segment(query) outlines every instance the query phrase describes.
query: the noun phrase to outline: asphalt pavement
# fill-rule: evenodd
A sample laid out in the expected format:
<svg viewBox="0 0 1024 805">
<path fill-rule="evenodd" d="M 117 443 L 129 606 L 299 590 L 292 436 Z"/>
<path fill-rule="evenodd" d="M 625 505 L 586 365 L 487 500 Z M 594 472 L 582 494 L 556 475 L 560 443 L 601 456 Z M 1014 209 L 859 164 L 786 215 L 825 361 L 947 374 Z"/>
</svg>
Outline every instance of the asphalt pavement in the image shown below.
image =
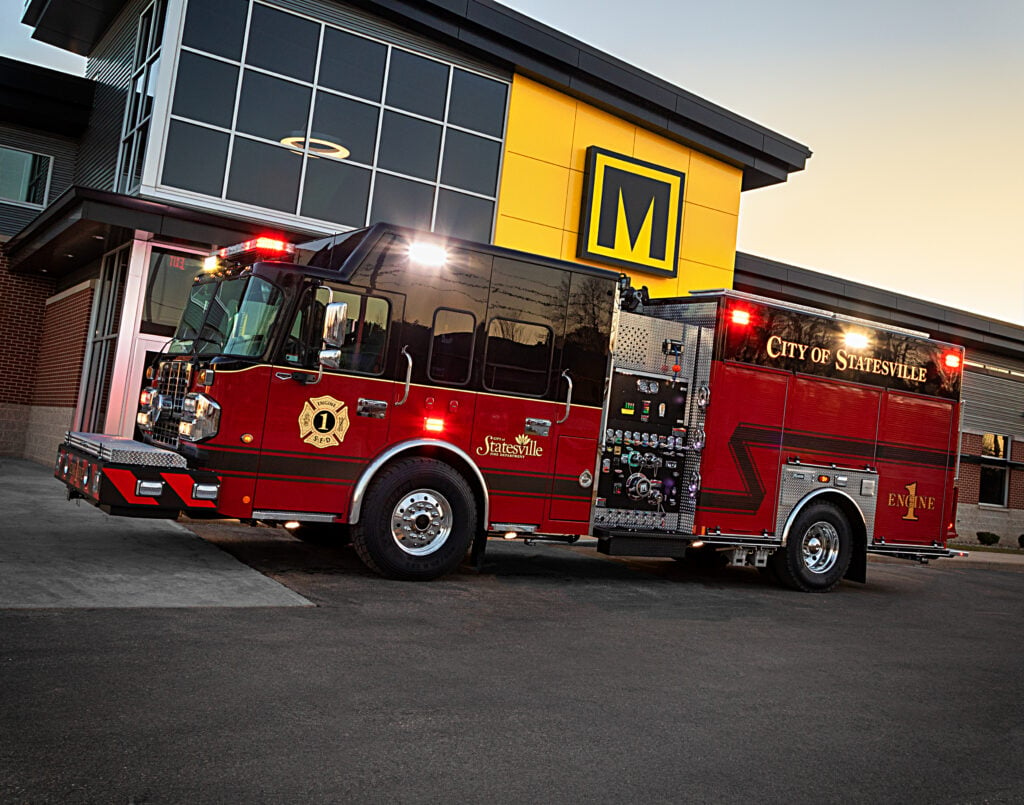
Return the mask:
<svg viewBox="0 0 1024 805">
<path fill-rule="evenodd" d="M 4 460 L 0 465 L 0 509 L 5 515 L 0 562 L 0 595 L 13 585 L 37 602 L 0 603 L 0 803 L 554 802 L 1024 803 L 1024 651 L 1024 573 L 1019 565 L 943 560 L 926 566 L 890 561 L 871 563 L 868 585 L 845 582 L 827 596 L 782 590 L 748 568 L 703 568 L 667 560 L 611 560 L 584 548 L 493 542 L 483 569 L 421 584 L 386 581 L 368 573 L 348 547 L 313 548 L 277 530 L 194 523 L 203 540 L 174 525 L 112 518 L 66 502 L 44 468 Z M 76 554 L 74 537 L 108 538 L 111 546 Z M 180 544 L 171 554 L 155 551 L 154 541 Z M 233 583 L 237 591 L 225 599 L 210 591 Z M 289 593 L 270 603 L 262 596 L 279 587 Z M 93 583 L 109 592 L 82 594 Z M 161 595 L 141 598 L 154 585 Z"/>
</svg>

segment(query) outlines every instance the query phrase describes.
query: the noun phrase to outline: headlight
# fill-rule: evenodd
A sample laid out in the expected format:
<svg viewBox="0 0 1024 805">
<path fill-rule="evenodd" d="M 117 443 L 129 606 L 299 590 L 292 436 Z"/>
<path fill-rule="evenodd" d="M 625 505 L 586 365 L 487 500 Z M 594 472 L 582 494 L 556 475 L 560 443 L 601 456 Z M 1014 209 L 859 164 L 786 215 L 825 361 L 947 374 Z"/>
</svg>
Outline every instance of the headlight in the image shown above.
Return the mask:
<svg viewBox="0 0 1024 805">
<path fill-rule="evenodd" d="M 140 392 L 139 403 L 139 408 L 136 419 L 137 425 L 143 430 L 149 432 L 153 430 L 154 418 L 154 404 L 157 399 L 157 392 L 155 388 L 151 387 L 147 387 Z"/>
<path fill-rule="evenodd" d="M 184 398 L 181 419 L 179 423 L 179 437 L 185 440 L 195 442 L 210 438 L 218 433 L 221 408 L 215 401 L 201 393 L 190 393 Z"/>
</svg>

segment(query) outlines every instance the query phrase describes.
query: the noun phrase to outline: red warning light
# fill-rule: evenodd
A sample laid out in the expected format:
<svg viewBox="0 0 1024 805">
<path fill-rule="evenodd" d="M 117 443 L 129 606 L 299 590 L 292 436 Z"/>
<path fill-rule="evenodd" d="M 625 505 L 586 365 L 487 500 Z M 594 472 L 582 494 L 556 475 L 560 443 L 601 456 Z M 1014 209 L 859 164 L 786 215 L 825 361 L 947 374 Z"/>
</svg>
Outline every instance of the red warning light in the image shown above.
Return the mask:
<svg viewBox="0 0 1024 805">
<path fill-rule="evenodd" d="M 262 251 L 288 252 L 290 244 L 280 239 L 278 239 L 262 236 L 255 240 L 255 248 Z"/>
<path fill-rule="evenodd" d="M 430 418 L 426 418 L 424 424 L 424 429 L 429 432 L 436 433 L 444 432 L 445 422 L 442 418 Z"/>
<path fill-rule="evenodd" d="M 733 309 L 731 312 L 731 322 L 736 325 L 741 326 L 746 326 L 750 324 L 750 312 L 742 309 Z"/>
<path fill-rule="evenodd" d="M 959 369 L 961 366 L 961 358 L 959 354 L 954 352 L 945 353 L 944 360 L 944 365 L 950 369 Z"/>
</svg>

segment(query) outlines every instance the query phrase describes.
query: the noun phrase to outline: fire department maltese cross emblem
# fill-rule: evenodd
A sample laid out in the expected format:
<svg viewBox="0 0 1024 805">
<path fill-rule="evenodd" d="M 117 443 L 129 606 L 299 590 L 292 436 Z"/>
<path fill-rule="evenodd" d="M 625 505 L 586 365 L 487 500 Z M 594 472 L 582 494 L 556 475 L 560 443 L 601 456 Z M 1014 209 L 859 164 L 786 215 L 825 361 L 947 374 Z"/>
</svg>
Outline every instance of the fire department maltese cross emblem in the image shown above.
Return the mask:
<svg viewBox="0 0 1024 805">
<path fill-rule="evenodd" d="M 347 404 L 328 395 L 307 400 L 298 419 L 300 437 L 306 443 L 318 448 L 326 448 L 336 446 L 342 443 L 350 426 Z"/>
</svg>

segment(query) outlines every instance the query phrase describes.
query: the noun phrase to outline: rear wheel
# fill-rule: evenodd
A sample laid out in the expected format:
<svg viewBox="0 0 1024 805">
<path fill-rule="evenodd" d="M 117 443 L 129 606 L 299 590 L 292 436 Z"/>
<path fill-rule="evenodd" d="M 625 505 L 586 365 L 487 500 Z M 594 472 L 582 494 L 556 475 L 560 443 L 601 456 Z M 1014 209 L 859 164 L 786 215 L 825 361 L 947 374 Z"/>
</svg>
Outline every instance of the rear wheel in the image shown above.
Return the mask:
<svg viewBox="0 0 1024 805">
<path fill-rule="evenodd" d="M 811 503 L 799 513 L 789 532 L 786 546 L 776 551 L 770 559 L 774 571 L 781 582 L 792 588 L 808 592 L 826 592 L 834 588 L 844 576 L 851 560 L 853 541 L 850 527 L 843 513 L 835 506 L 829 503 Z"/>
<path fill-rule="evenodd" d="M 368 567 L 386 577 L 410 580 L 426 580 L 436 578 L 453 570 L 464 558 L 477 528 L 476 503 L 471 489 L 463 477 L 450 466 L 428 458 L 411 458 L 399 461 L 381 472 L 370 485 L 363 503 L 360 523 L 352 527 L 352 543 L 360 557 Z"/>
</svg>

